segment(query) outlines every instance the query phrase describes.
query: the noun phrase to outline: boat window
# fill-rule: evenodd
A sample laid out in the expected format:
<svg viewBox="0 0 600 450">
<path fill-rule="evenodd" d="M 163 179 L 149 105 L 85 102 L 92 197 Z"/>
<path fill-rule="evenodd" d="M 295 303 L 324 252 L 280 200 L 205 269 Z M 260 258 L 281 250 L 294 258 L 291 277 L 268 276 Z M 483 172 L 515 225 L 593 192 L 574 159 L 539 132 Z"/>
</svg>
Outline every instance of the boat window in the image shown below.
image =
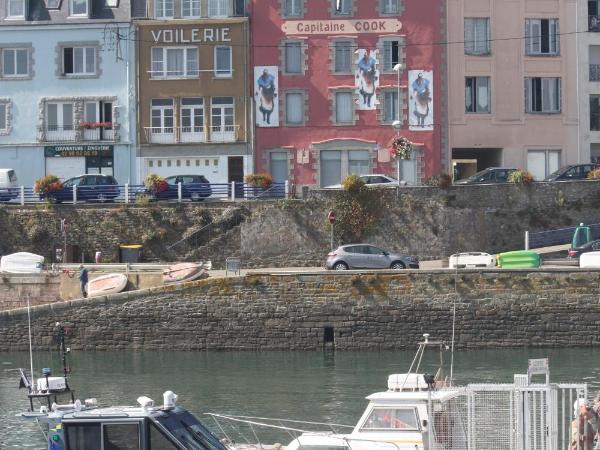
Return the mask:
<svg viewBox="0 0 600 450">
<path fill-rule="evenodd" d="M 374 408 L 369 416 L 364 423 L 362 427 L 363 430 L 396 430 L 400 431 L 407 430 L 419 430 L 419 423 L 416 411 L 414 408 Z"/>
<path fill-rule="evenodd" d="M 225 446 L 220 442 L 218 438 L 203 425 L 191 414 L 183 409 L 175 412 L 170 412 L 162 416 L 157 417 L 156 420 L 163 426 L 180 442 L 189 450 L 227 450 Z"/>
<path fill-rule="evenodd" d="M 67 450 L 101 450 L 101 427 L 99 423 L 83 423 L 81 424 L 64 424 L 67 446 Z"/>
<path fill-rule="evenodd" d="M 149 450 L 177 450 L 177 448 L 153 423 L 150 423 L 149 432 Z"/>
<path fill-rule="evenodd" d="M 139 437 L 139 428 L 137 423 L 130 423 L 126 424 L 103 424 L 103 450 L 139 450 L 140 446 Z"/>
</svg>

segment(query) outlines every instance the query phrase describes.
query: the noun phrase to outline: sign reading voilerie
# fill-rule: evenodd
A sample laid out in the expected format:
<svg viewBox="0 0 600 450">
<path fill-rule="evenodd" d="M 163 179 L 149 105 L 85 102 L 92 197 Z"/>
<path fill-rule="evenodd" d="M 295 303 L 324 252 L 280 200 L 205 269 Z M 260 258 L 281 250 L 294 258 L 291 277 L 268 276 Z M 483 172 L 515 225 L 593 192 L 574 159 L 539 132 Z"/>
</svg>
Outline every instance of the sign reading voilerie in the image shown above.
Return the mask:
<svg viewBox="0 0 600 450">
<path fill-rule="evenodd" d="M 210 42 L 230 42 L 231 40 L 229 28 L 206 28 L 200 29 L 196 28 L 188 29 L 180 28 L 182 29 L 168 29 L 150 30 L 155 43 L 187 43 Z"/>
<path fill-rule="evenodd" d="M 317 20 L 295 21 L 287 21 L 282 24 L 282 31 L 288 35 L 327 34 L 350 33 L 390 33 L 399 32 L 402 27 L 402 23 L 396 19 L 365 19 L 361 20 Z"/>
</svg>

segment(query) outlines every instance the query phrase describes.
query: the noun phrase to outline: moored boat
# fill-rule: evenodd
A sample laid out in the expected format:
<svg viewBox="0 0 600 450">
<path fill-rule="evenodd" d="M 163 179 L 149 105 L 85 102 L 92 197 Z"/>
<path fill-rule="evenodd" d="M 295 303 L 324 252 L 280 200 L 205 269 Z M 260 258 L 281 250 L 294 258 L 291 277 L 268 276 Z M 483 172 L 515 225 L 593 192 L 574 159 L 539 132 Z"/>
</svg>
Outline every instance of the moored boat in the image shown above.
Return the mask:
<svg viewBox="0 0 600 450">
<path fill-rule="evenodd" d="M 0 260 L 0 272 L 22 274 L 38 274 L 43 271 L 44 257 L 39 255 L 27 252 L 19 252 L 3 256 Z"/>
<path fill-rule="evenodd" d="M 93 297 L 102 295 L 106 295 L 118 293 L 122 291 L 126 288 L 128 281 L 126 274 L 114 273 L 104 275 L 90 280 L 87 287 L 88 291 L 88 297 Z"/>
<path fill-rule="evenodd" d="M 181 263 L 169 266 L 163 273 L 163 282 L 167 284 L 190 281 L 209 275 L 207 271 L 211 269 L 212 265 L 210 261 L 206 262 L 200 263 Z"/>
</svg>

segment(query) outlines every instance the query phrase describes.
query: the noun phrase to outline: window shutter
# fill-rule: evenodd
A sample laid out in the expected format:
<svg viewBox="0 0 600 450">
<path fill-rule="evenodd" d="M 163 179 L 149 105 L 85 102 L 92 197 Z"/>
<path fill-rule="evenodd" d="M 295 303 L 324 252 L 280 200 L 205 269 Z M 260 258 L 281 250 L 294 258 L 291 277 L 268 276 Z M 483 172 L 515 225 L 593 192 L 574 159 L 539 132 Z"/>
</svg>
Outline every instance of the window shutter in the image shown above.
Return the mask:
<svg viewBox="0 0 600 450">
<path fill-rule="evenodd" d="M 531 78 L 527 78 L 525 79 L 524 88 L 525 110 L 525 112 L 531 112 L 532 110 L 532 90 L 531 86 L 532 80 Z"/>
<path fill-rule="evenodd" d="M 560 54 L 560 38 L 559 21 L 558 19 L 551 21 L 554 25 L 553 40 L 554 38 L 554 53 L 556 54 Z"/>
<path fill-rule="evenodd" d="M 470 18 L 465 18 L 464 25 L 464 36 L 465 54 L 472 54 L 474 50 L 474 20 Z"/>
<path fill-rule="evenodd" d="M 487 53 L 487 32 L 486 19 L 475 19 L 474 30 L 474 52 L 477 54 L 483 54 Z"/>
<path fill-rule="evenodd" d="M 390 70 L 393 68 L 392 63 L 392 42 L 390 41 L 384 41 L 383 44 L 383 52 L 384 60 L 383 62 L 384 70 Z"/>
</svg>

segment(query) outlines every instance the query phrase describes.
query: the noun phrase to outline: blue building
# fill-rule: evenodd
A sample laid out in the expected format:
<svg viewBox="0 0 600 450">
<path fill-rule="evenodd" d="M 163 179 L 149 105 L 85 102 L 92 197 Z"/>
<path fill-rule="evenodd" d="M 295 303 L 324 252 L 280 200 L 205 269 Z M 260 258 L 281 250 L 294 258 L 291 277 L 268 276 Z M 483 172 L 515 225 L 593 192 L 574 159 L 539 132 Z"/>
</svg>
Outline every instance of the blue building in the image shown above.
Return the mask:
<svg viewBox="0 0 600 450">
<path fill-rule="evenodd" d="M 6 0 L 0 4 L 0 168 L 15 168 L 20 184 L 31 187 L 37 178 L 51 174 L 63 179 L 87 173 L 113 174 L 120 184 L 136 181 L 135 49 L 131 21 L 131 8 L 129 0 Z"/>
</svg>

